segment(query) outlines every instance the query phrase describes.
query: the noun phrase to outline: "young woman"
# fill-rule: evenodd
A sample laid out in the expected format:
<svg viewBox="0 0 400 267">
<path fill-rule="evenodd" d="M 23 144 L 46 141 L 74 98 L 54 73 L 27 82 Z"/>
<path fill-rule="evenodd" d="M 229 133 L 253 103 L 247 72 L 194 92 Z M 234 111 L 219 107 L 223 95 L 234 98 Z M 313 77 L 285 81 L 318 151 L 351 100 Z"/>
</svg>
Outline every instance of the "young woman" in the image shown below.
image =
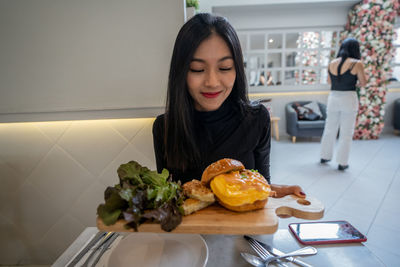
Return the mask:
<svg viewBox="0 0 400 267">
<path fill-rule="evenodd" d="M 331 85 L 331 91 L 328 98 L 327 113 L 327 117 L 323 134 L 321 141 L 321 163 L 329 162 L 332 158 L 335 141 L 339 129 L 339 140 L 336 158 L 338 164 L 338 169 L 343 171 L 349 167 L 348 163 L 349 155 L 358 109 L 358 99 L 356 91 L 356 84 L 358 79 L 360 86 L 366 86 L 366 77 L 364 71 L 364 67 L 361 61 L 360 49 L 358 41 L 352 38 L 347 38 L 341 45 L 336 59 L 331 62 L 328 67 L 328 81 Z"/>
<path fill-rule="evenodd" d="M 247 169 L 257 169 L 270 183 L 270 118 L 267 110 L 263 105 L 251 106 L 247 94 L 247 87 L 242 53 L 239 40 L 234 29 L 224 18 L 205 13 L 196 15 L 183 26 L 177 36 L 170 66 L 166 108 L 165 114 L 158 116 L 153 125 L 153 136 L 157 167 L 158 172 L 167 167 L 175 180 L 180 180 L 184 183 L 193 179 L 200 179 L 203 171 L 208 165 L 223 158 L 231 158 L 241 161 Z M 276 191 L 278 197 L 293 193 L 301 197 L 306 197 L 299 186 L 271 185 L 272 190 Z"/>
</svg>

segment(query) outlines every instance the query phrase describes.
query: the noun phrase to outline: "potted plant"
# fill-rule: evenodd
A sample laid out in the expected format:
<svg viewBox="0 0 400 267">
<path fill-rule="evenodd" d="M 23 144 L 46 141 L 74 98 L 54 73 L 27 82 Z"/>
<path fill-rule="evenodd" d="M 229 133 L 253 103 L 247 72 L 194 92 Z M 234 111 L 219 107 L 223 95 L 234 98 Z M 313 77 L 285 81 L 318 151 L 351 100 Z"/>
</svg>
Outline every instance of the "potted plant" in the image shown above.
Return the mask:
<svg viewBox="0 0 400 267">
<path fill-rule="evenodd" d="M 196 14 L 196 10 L 198 10 L 199 6 L 199 1 L 197 0 L 186 0 L 186 17 L 187 21 L 189 19 Z"/>
<path fill-rule="evenodd" d="M 198 11 L 199 5 L 199 1 L 197 0 L 186 0 L 186 7 L 194 7 L 196 11 L 197 9 Z"/>
</svg>

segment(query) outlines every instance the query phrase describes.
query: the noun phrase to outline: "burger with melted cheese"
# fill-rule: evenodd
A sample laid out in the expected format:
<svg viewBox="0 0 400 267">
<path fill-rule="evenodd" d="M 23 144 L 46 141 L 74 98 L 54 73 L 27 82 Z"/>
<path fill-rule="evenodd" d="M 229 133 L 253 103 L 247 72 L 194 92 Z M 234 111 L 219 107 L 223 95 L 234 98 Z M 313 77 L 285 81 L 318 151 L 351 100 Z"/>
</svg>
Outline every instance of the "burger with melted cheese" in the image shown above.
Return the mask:
<svg viewBox="0 0 400 267">
<path fill-rule="evenodd" d="M 210 187 L 220 204 L 227 209 L 240 212 L 261 209 L 265 206 L 271 191 L 271 187 L 263 176 L 259 172 L 252 170 L 247 170 L 241 162 L 233 159 L 224 158 L 208 166 L 204 171 L 202 175 L 201 181 L 205 186 Z"/>
</svg>

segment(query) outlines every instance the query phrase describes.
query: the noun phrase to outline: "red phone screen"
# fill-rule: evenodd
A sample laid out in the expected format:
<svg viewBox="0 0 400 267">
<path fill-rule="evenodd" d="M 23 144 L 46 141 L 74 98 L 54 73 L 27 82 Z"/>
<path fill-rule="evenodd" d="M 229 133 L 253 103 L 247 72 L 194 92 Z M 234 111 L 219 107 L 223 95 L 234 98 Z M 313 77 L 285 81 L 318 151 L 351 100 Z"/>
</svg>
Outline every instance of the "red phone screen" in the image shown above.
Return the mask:
<svg viewBox="0 0 400 267">
<path fill-rule="evenodd" d="M 360 242 L 364 242 L 368 239 L 353 226 L 349 222 L 345 221 L 322 221 L 318 222 L 293 223 L 289 224 L 289 229 L 295 236 L 300 243 L 308 245 L 323 244 L 341 243 Z"/>
</svg>

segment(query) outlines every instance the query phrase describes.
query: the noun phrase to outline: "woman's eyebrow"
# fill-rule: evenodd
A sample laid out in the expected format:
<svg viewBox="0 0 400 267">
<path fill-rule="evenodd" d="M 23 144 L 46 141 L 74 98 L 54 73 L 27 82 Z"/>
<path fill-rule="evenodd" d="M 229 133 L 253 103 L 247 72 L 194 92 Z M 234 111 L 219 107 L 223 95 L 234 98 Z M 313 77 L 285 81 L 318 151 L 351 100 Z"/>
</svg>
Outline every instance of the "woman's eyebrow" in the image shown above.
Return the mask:
<svg viewBox="0 0 400 267">
<path fill-rule="evenodd" d="M 229 59 L 233 60 L 233 57 L 231 56 L 225 56 L 218 60 L 218 62 L 221 62 L 226 60 Z M 196 58 L 194 58 L 190 61 L 193 62 L 193 61 L 198 62 L 205 63 L 206 61 L 202 59 Z"/>
<path fill-rule="evenodd" d="M 226 56 L 224 57 L 217 61 L 219 61 L 219 62 L 229 59 L 233 60 L 233 57 L 231 56 Z"/>
<path fill-rule="evenodd" d="M 203 63 L 206 61 L 201 59 L 195 58 L 194 58 L 190 61 L 193 62 L 194 61 Z"/>
</svg>

